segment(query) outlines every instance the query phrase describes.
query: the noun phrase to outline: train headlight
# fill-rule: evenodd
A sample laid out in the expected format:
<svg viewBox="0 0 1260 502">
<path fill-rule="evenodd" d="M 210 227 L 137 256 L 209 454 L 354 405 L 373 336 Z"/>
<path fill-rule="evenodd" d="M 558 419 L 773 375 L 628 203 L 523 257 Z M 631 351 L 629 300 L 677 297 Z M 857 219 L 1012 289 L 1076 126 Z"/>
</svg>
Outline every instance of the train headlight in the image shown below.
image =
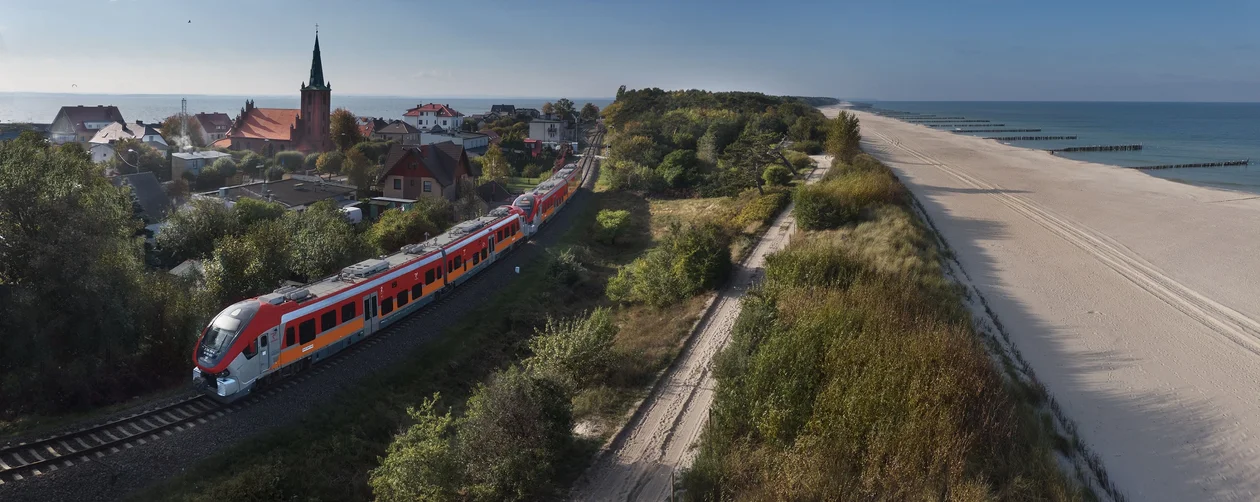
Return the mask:
<svg viewBox="0 0 1260 502">
<path fill-rule="evenodd" d="M 201 379 L 202 375 L 201 371 L 198 367 L 194 366 L 192 374 L 193 372 L 192 378 L 194 382 L 202 380 Z"/>
</svg>

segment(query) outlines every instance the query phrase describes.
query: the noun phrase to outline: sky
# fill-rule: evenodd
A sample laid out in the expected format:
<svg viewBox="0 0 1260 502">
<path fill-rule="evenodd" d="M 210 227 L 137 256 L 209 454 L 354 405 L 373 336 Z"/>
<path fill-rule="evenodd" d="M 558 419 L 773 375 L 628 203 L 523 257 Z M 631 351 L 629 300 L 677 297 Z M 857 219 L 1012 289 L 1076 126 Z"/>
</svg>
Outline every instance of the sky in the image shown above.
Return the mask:
<svg viewBox="0 0 1260 502">
<path fill-rule="evenodd" d="M 53 92 L 159 94 L 291 95 L 308 76 L 317 23 L 325 75 L 336 93 L 363 95 L 469 97 L 613 96 L 618 86 L 762 91 L 766 93 L 891 100 L 1260 101 L 1260 2 L 1228 1 L 922 1 L 685 1 L 637 0 L 595 1 L 249 0 L 195 1 L 175 0 L 0 0 L 0 92 Z"/>
</svg>

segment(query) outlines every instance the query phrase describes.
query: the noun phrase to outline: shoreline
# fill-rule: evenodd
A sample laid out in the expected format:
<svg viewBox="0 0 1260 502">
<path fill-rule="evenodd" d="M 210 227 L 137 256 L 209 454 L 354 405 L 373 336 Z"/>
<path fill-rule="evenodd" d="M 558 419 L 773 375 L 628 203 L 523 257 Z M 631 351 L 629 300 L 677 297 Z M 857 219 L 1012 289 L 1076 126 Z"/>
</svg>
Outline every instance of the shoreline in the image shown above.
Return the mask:
<svg viewBox="0 0 1260 502">
<path fill-rule="evenodd" d="M 1238 197 L 1239 192 L 1181 183 L 1124 168 L 1037 153 L 1030 149 L 919 127 L 857 110 L 867 151 L 891 167 L 919 200 L 1012 339 L 1068 418 L 1078 425 L 1078 440 L 1099 457 L 1113 483 L 1135 499 L 1254 499 L 1260 492 L 1260 461 L 1252 452 L 1260 446 L 1260 425 L 1249 419 L 1260 413 L 1252 383 L 1260 379 L 1260 306 L 1248 301 L 1260 292 L 1260 261 L 1251 257 L 1260 233 L 1251 223 L 1260 218 L 1260 199 Z"/>
</svg>

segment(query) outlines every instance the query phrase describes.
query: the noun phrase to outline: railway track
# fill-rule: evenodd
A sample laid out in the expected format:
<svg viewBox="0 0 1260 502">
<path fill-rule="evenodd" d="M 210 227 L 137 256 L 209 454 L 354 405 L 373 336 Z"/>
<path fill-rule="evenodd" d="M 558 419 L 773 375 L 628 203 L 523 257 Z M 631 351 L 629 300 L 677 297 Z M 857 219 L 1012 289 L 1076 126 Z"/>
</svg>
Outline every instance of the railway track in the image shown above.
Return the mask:
<svg viewBox="0 0 1260 502">
<path fill-rule="evenodd" d="M 0 484 L 22 480 L 30 476 L 40 475 L 141 445 L 214 420 L 318 375 L 342 363 L 353 355 L 377 344 L 396 333 L 411 331 L 438 307 L 458 297 L 465 288 L 458 288 L 454 293 L 436 301 L 387 329 L 356 344 L 307 370 L 287 378 L 272 382 L 251 395 L 230 404 L 222 404 L 204 395 L 192 395 L 170 404 L 91 426 L 43 438 L 0 447 Z M 578 164 L 582 167 L 582 187 L 590 189 L 593 180 L 589 179 L 604 133 L 598 132 Z M 484 280 L 484 272 L 471 279 L 469 284 Z"/>
</svg>

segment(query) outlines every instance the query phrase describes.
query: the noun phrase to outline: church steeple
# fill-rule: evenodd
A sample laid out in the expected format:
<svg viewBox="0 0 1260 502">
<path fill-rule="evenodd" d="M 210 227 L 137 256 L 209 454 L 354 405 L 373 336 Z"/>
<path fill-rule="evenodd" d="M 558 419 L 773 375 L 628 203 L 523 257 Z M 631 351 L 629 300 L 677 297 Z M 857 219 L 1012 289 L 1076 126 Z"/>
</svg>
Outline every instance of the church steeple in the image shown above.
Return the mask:
<svg viewBox="0 0 1260 502">
<path fill-rule="evenodd" d="M 324 79 L 317 31 L 313 52 L 309 83 L 302 89 L 325 90 L 330 90 L 330 86 Z"/>
</svg>

